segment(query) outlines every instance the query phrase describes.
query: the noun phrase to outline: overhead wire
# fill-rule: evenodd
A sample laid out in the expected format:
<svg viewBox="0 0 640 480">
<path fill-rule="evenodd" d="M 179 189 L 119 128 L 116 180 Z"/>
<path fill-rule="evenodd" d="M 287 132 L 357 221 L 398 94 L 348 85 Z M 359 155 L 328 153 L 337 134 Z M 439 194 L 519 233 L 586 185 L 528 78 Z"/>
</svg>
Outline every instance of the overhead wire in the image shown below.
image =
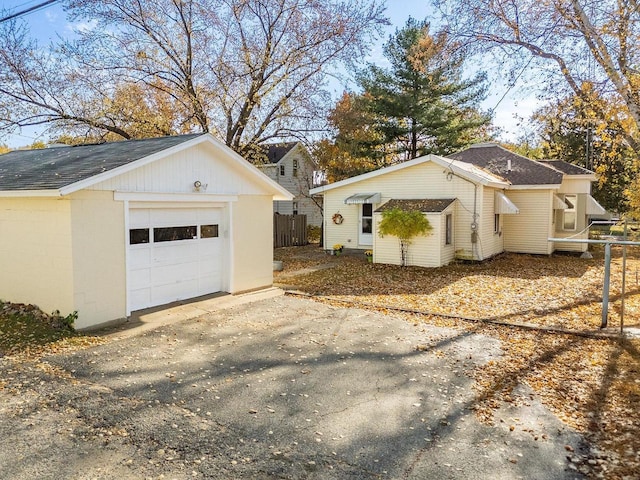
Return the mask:
<svg viewBox="0 0 640 480">
<path fill-rule="evenodd" d="M 61 1 L 62 0 L 48 0 L 33 6 L 12 14 L 6 16 L 0 19 L 0 24 L 10 20 L 41 10 Z M 30 3 L 28 2 L 21 4 L 24 5 Z"/>
</svg>

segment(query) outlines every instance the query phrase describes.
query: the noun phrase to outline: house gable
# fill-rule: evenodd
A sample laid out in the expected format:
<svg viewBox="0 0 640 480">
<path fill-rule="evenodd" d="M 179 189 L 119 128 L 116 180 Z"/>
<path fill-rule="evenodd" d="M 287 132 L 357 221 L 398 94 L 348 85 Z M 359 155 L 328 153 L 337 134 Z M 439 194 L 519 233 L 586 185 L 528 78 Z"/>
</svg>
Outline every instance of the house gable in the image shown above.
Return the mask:
<svg viewBox="0 0 640 480">
<path fill-rule="evenodd" d="M 121 192 L 155 192 L 185 194 L 252 195 L 272 195 L 276 192 L 276 198 L 287 198 L 291 195 L 245 161 L 239 162 L 217 149 L 215 145 L 208 142 L 200 142 L 148 162 L 141 163 L 135 168 L 86 187 L 91 190 L 109 190 Z"/>
</svg>

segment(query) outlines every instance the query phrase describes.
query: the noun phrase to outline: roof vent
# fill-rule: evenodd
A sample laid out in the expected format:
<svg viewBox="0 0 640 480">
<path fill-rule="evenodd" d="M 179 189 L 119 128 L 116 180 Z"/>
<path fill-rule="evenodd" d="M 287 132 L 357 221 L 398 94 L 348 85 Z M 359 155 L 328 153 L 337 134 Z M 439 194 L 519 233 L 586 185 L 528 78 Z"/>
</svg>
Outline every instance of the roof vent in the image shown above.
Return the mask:
<svg viewBox="0 0 640 480">
<path fill-rule="evenodd" d="M 507 159 L 507 172 L 511 172 L 512 168 L 512 161 L 511 159 Z"/>
</svg>

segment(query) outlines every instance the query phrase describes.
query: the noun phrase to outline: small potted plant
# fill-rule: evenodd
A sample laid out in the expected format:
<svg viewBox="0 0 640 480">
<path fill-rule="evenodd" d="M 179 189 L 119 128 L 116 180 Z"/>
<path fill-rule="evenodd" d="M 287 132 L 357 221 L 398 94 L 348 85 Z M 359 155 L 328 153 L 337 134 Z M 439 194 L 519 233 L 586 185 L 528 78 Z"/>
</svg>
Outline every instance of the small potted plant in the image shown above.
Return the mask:
<svg viewBox="0 0 640 480">
<path fill-rule="evenodd" d="M 368 262 L 371 263 L 372 263 L 373 259 L 373 251 L 371 250 L 366 250 L 364 253 L 366 257 Z"/>
<path fill-rule="evenodd" d="M 338 256 L 342 253 L 343 247 L 343 245 L 341 244 L 335 244 L 333 247 L 333 254 L 337 256 Z"/>
</svg>

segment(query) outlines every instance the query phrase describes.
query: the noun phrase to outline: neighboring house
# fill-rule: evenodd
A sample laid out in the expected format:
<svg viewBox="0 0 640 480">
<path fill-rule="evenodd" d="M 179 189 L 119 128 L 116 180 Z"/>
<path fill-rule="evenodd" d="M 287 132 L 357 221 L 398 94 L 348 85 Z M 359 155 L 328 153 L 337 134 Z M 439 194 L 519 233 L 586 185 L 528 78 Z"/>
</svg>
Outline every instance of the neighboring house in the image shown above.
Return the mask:
<svg viewBox="0 0 640 480">
<path fill-rule="evenodd" d="M 78 312 L 77 328 L 87 328 L 129 316 L 132 311 L 220 291 L 235 293 L 272 285 L 272 203 L 274 199 L 289 200 L 292 195 L 209 134 L 199 134 L 49 149 L 16 151 L 0 156 L 0 298 L 6 301 L 32 303 L 47 311 Z"/>
<path fill-rule="evenodd" d="M 432 267 L 448 264 L 453 258 L 483 260 L 505 251 L 538 254 L 550 254 L 556 250 L 585 251 L 586 244 L 550 243 L 548 237 L 588 238 L 587 216 L 605 211 L 590 195 L 591 182 L 595 180 L 593 172 L 559 161 L 538 162 L 515 154 L 494 144 L 480 144 L 446 158 L 434 155 L 428 155 L 331 184 L 312 189 L 310 193 L 324 195 L 324 245 L 342 244 L 347 248 L 372 249 L 376 263 L 400 264 L 400 253 L 397 238 L 389 236 L 382 237 L 376 234 L 382 211 L 393 206 L 409 210 L 418 209 L 426 215 L 434 229 L 430 235 L 416 238 L 409 250 L 408 264 Z"/>
<path fill-rule="evenodd" d="M 307 225 L 321 226 L 322 222 L 322 197 L 312 199 L 309 194 L 309 190 L 317 183 L 318 175 L 318 168 L 303 145 L 298 142 L 264 145 L 264 153 L 267 159 L 267 163 L 255 165 L 270 178 L 285 188 L 294 195 L 292 200 L 278 200 L 274 201 L 273 209 L 274 213 L 290 215 L 295 214 L 303 214 L 307 216 Z"/>
</svg>

